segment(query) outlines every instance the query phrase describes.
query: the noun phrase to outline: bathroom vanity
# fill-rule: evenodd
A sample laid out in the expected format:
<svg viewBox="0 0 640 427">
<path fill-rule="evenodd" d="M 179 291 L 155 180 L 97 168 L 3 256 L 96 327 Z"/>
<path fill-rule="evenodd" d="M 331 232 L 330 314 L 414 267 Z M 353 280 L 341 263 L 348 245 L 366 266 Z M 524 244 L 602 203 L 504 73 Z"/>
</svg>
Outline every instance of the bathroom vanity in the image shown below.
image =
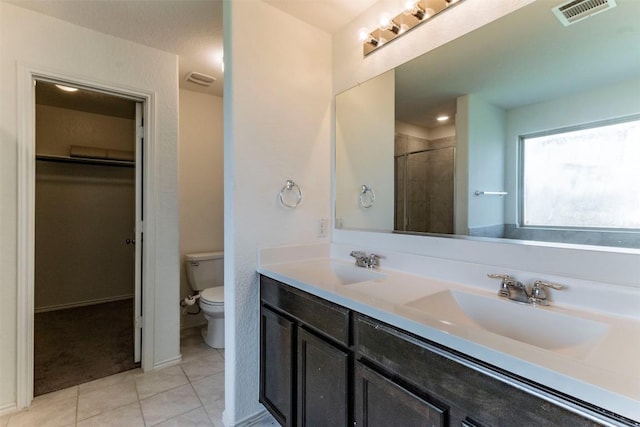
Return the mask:
<svg viewBox="0 0 640 427">
<path fill-rule="evenodd" d="M 584 378 L 569 378 L 560 366 L 562 361 L 580 370 L 582 361 L 598 356 L 597 344 L 607 343 L 607 337 L 596 337 L 594 347 L 578 342 L 545 359 L 544 353 L 555 353 L 509 339 L 511 348 L 506 350 L 499 334 L 473 330 L 471 325 L 446 325 L 447 311 L 455 311 L 442 296 L 468 291 L 449 283 L 436 283 L 427 279 L 384 270 L 372 271 L 354 266 L 343 261 L 317 259 L 310 261 L 286 262 L 260 266 L 260 400 L 281 425 L 432 426 L 551 426 L 640 425 L 633 398 L 627 399 L 625 415 L 612 410 L 611 402 L 620 390 L 610 390 L 593 399 L 588 399 L 600 386 L 585 384 Z M 407 288 L 396 287 L 396 295 L 385 294 L 383 283 L 399 279 L 407 282 Z M 633 366 L 627 379 L 631 389 L 637 390 L 637 369 Z M 425 306 L 424 290 L 429 290 L 435 304 Z M 399 298 L 410 300 L 411 304 L 398 304 Z M 615 333 L 615 326 L 608 325 L 607 334 Z M 482 300 L 471 300 L 475 304 L 483 304 Z M 610 400 L 598 405 L 600 398 Z"/>
</svg>

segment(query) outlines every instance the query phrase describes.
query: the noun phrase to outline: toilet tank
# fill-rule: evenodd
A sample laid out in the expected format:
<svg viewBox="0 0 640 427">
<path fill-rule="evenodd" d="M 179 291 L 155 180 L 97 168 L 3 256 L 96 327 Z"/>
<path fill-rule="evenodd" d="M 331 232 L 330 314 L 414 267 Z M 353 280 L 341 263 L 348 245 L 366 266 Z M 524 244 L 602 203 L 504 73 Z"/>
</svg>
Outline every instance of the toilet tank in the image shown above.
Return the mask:
<svg viewBox="0 0 640 427">
<path fill-rule="evenodd" d="M 224 285 L 224 251 L 217 252 L 208 252 L 185 254 L 185 266 L 188 282 L 192 289 L 196 291 L 201 291 L 207 288 L 215 287 Z"/>
</svg>

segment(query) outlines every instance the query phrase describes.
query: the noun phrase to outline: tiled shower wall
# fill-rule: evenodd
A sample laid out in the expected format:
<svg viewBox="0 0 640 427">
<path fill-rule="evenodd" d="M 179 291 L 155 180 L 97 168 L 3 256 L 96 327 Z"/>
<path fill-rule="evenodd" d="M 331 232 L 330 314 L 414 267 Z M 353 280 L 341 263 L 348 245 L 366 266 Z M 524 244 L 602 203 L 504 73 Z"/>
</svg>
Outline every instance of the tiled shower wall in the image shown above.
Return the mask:
<svg viewBox="0 0 640 427">
<path fill-rule="evenodd" d="M 453 199 L 455 148 L 456 138 L 452 137 L 429 140 L 402 134 L 396 134 L 395 143 L 395 192 L 396 196 L 395 217 L 395 229 L 403 231 L 442 233 L 448 234 L 453 233 Z"/>
</svg>

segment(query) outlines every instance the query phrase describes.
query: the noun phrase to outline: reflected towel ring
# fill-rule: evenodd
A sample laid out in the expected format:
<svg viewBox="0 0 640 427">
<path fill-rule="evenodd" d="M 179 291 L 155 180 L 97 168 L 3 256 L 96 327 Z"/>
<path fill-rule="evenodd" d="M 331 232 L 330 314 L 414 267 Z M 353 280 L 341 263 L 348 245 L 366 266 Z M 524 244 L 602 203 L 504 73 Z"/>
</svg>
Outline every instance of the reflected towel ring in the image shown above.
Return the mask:
<svg viewBox="0 0 640 427">
<path fill-rule="evenodd" d="M 372 188 L 371 188 L 366 185 L 362 185 L 361 191 L 359 197 L 359 203 L 362 208 L 368 208 L 372 207 L 375 201 L 375 194 Z"/>
<path fill-rule="evenodd" d="M 294 208 L 298 206 L 302 199 L 302 193 L 300 188 L 295 182 L 291 180 L 287 180 L 285 186 L 281 190 L 279 194 L 279 198 L 282 205 L 289 208 Z M 286 201 L 287 197 L 286 194 L 294 191 L 295 197 L 295 201 Z"/>
</svg>

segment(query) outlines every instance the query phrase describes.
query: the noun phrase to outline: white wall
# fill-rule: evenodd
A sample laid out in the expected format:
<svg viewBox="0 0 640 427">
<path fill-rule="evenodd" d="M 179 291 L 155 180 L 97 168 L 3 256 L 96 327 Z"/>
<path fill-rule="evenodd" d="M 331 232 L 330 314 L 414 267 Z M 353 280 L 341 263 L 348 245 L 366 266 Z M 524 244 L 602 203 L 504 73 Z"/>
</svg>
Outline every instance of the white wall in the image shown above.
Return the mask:
<svg viewBox="0 0 640 427">
<path fill-rule="evenodd" d="M 135 152 L 135 117 L 125 118 L 93 113 L 82 111 L 37 104 L 36 109 L 36 148 L 38 154 L 43 154 L 61 156 L 69 156 L 71 145 Z"/>
<path fill-rule="evenodd" d="M 185 253 L 192 253 L 224 250 L 223 157 L 223 98 L 187 90 L 180 90 L 179 95 L 180 138 L 179 147 L 180 225 L 180 299 L 192 293 L 185 274 L 184 257 Z M 181 319 L 181 329 L 205 323 L 202 313 L 196 316 L 182 314 Z"/>
<path fill-rule="evenodd" d="M 496 196 L 476 196 L 474 191 L 504 191 L 505 143 L 505 111 L 485 101 L 476 95 L 468 95 L 469 100 L 467 148 L 468 186 L 466 195 L 468 199 L 468 228 L 493 226 L 504 224 L 504 197 Z M 462 141 L 458 140 L 461 146 Z"/>
<path fill-rule="evenodd" d="M 28 93 L 28 89 L 18 85 L 18 77 L 24 78 L 22 66 L 50 70 L 74 80 L 93 82 L 148 94 L 152 97 L 151 114 L 147 119 L 152 143 L 148 158 L 153 160 L 147 169 L 147 179 L 154 184 L 147 197 L 147 211 L 145 241 L 148 288 L 145 292 L 147 322 L 153 320 L 154 328 L 145 330 L 145 342 L 153 344 L 152 351 L 142 354 L 146 369 L 175 361 L 179 356 L 179 311 L 176 303 L 179 298 L 177 160 L 177 71 L 178 65 L 176 56 L 102 34 L 5 3 L 0 1 L 0 184 L 0 284 L 0 411 L 14 408 L 17 401 L 17 356 L 16 352 L 18 308 L 18 282 L 17 236 L 18 216 L 18 151 L 29 153 L 29 141 L 18 140 L 22 116 L 18 115 L 18 92 Z"/>
<path fill-rule="evenodd" d="M 336 190 L 336 222 L 338 227 L 380 230 L 394 230 L 394 154 L 395 74 L 392 70 L 338 95 L 335 102 L 336 116 L 336 180 L 342 184 Z M 373 206 L 366 208 L 360 206 L 359 198 L 363 184 L 369 186 L 374 192 L 376 197 Z"/>
<path fill-rule="evenodd" d="M 224 126 L 225 152 L 225 316 L 226 334 L 225 367 L 225 404 L 224 421 L 227 426 L 235 425 L 263 410 L 258 400 L 259 356 L 259 290 L 256 269 L 258 248 L 285 244 L 310 243 L 329 240 L 318 238 L 318 220 L 330 216 L 331 148 L 331 36 L 276 9 L 264 2 L 224 2 L 225 68 Z M 303 200 L 296 209 L 283 208 L 278 201 L 278 194 L 288 178 L 301 185 Z"/>
<path fill-rule="evenodd" d="M 506 268 L 532 271 L 539 275 L 551 274 L 639 287 L 640 265 L 637 252 L 623 250 L 612 252 L 605 249 L 594 249 L 582 250 L 558 246 L 553 247 L 546 245 L 519 245 L 498 241 L 494 242 L 393 235 L 386 233 L 368 233 L 344 230 L 333 230 L 333 242 L 353 245 L 365 250 L 381 251 L 394 249 L 443 258 L 454 259 Z M 337 94 L 359 83 L 382 73 L 470 31 L 524 6 L 533 0 L 516 0 L 500 2 L 486 2 L 466 1 L 420 26 L 365 58 L 362 57 L 362 44 L 357 38 L 360 27 L 375 28 L 380 13 L 400 8 L 390 0 L 378 3 L 370 10 L 346 26 L 333 37 L 333 70 L 334 84 L 333 93 Z"/>
</svg>

